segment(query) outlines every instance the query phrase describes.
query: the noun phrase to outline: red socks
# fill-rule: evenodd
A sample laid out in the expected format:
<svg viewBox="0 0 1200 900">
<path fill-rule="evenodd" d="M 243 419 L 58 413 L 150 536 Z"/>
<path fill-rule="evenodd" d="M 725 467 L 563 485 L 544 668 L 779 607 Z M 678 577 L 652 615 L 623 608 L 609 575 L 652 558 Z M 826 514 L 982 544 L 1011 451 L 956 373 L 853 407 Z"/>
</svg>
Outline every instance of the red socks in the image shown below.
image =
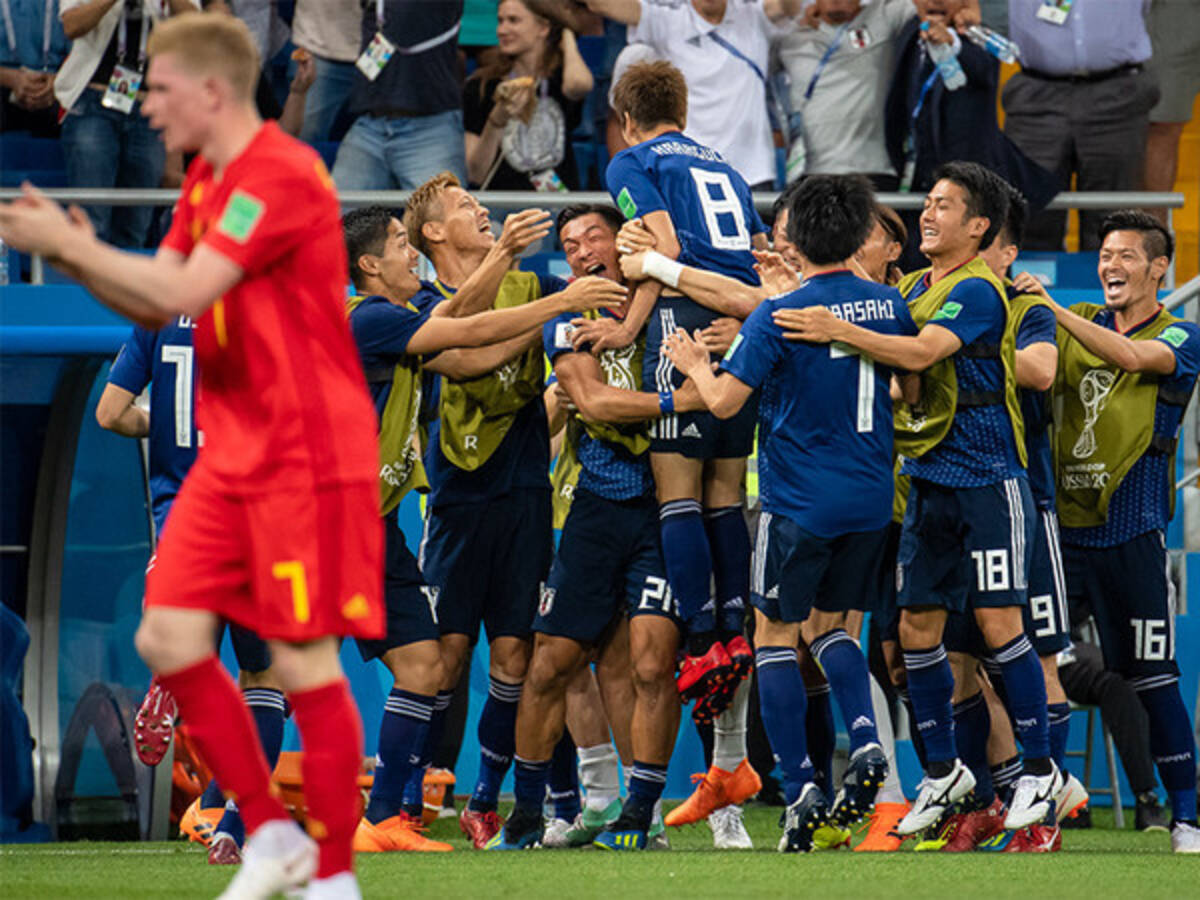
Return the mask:
<svg viewBox="0 0 1200 900">
<path fill-rule="evenodd" d="M 319 843 L 320 856 L 316 878 L 325 878 L 352 869 L 353 853 L 352 848 L 353 836 L 361 814 L 361 796 L 357 786 L 357 777 L 362 763 L 363 739 L 361 720 L 345 679 L 341 678 L 324 686 L 288 695 L 303 746 L 302 772 L 306 802 L 309 834 Z"/>
<path fill-rule="evenodd" d="M 159 683 L 175 697 L 182 717 L 204 761 L 212 770 L 223 791 L 236 802 L 247 832 L 251 833 L 267 820 L 288 818 L 285 809 L 270 792 L 270 775 L 254 723 L 238 688 L 214 654 L 187 668 L 169 675 L 159 675 Z"/>
</svg>

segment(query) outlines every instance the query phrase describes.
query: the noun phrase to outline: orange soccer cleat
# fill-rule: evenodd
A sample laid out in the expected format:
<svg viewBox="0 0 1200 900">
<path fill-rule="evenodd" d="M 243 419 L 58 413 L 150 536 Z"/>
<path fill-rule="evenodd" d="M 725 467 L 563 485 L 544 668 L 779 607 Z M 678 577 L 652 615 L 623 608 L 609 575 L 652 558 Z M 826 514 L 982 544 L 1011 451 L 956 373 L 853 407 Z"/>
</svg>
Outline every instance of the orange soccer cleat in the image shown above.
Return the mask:
<svg viewBox="0 0 1200 900">
<path fill-rule="evenodd" d="M 900 850 L 903 840 L 895 831 L 896 825 L 908 812 L 911 807 L 906 801 L 902 803 L 876 803 L 875 808 L 868 818 L 870 824 L 865 838 L 854 848 L 855 852 L 894 852 Z"/>
<path fill-rule="evenodd" d="M 426 770 L 423 780 L 423 802 L 422 823 L 427 826 L 437 820 L 444 806 L 446 791 L 456 783 L 454 773 L 449 769 L 432 767 Z"/>
<path fill-rule="evenodd" d="M 189 841 L 200 843 L 206 847 L 210 845 L 219 823 L 225 812 L 224 806 L 211 808 L 200 808 L 201 797 L 197 797 L 188 807 L 180 821 L 180 835 L 187 837 Z"/>
<path fill-rule="evenodd" d="M 745 758 L 732 773 L 713 765 L 704 775 L 693 775 L 693 780 L 700 782 L 692 795 L 665 816 L 665 825 L 676 827 L 705 820 L 712 812 L 732 804 L 740 804 L 756 794 L 762 787 L 761 778 Z"/>
<path fill-rule="evenodd" d="M 354 836 L 353 845 L 354 852 L 384 852 L 399 851 L 422 852 L 449 852 L 454 848 L 449 844 L 432 840 L 422 834 L 424 828 L 418 820 L 401 813 L 376 824 L 372 823 L 365 818 L 361 819 Z"/>
</svg>

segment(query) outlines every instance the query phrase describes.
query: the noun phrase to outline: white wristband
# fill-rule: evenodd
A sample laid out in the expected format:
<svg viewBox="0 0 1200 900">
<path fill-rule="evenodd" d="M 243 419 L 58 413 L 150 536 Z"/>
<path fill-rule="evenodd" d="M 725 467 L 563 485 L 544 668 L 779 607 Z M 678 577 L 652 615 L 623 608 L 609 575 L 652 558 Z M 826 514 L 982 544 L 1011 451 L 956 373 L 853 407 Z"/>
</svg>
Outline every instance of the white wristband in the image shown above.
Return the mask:
<svg viewBox="0 0 1200 900">
<path fill-rule="evenodd" d="M 677 288 L 684 267 L 675 260 L 670 259 L 657 251 L 647 251 L 643 263 L 643 271 L 645 275 L 673 288 Z"/>
</svg>

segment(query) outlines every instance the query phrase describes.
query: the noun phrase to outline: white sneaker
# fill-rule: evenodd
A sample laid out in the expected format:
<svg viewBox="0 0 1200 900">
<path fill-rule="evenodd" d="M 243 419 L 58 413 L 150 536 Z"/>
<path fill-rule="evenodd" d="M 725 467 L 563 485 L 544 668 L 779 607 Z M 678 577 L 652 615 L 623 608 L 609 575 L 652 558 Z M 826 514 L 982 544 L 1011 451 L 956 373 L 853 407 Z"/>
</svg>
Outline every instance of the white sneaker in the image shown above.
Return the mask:
<svg viewBox="0 0 1200 900">
<path fill-rule="evenodd" d="M 1017 780 L 1007 816 L 1004 825 L 1006 830 L 1014 831 L 1032 825 L 1040 823 L 1055 806 L 1055 798 L 1064 788 L 1064 777 L 1055 764 L 1051 762 L 1052 771 L 1045 776 L 1023 775 Z"/>
<path fill-rule="evenodd" d="M 303 885 L 309 881 L 316 872 L 318 861 L 317 844 L 292 821 L 279 819 L 269 821 L 258 828 L 247 840 L 242 855 L 243 861 L 240 870 L 217 900 L 262 900 Z"/>
<path fill-rule="evenodd" d="M 1061 790 L 1054 796 L 1056 821 L 1060 824 L 1088 803 L 1089 796 L 1084 786 L 1073 774 L 1066 772 Z"/>
<path fill-rule="evenodd" d="M 567 834 L 574 828 L 574 823 L 562 818 L 554 817 L 545 825 L 540 843 L 542 847 L 551 848 L 566 848 L 571 846 Z M 577 818 L 577 823 L 581 818 Z"/>
<path fill-rule="evenodd" d="M 328 878 L 322 879 L 312 879 L 303 895 L 304 900 L 363 900 L 356 878 L 352 872 L 342 872 Z"/>
<path fill-rule="evenodd" d="M 1191 854 L 1200 853 L 1200 828 L 1183 822 L 1178 822 L 1171 828 L 1171 839 L 1172 851 L 1176 853 L 1187 853 Z"/>
<path fill-rule="evenodd" d="M 716 810 L 708 816 L 708 823 L 712 831 L 715 849 L 753 849 L 753 843 L 743 823 L 743 810 L 741 806 L 731 804 Z"/>
<path fill-rule="evenodd" d="M 913 834 L 934 824 L 948 807 L 968 794 L 975 785 L 976 781 L 972 773 L 957 757 L 954 761 L 954 767 L 949 774 L 941 778 L 931 778 L 927 776 L 919 783 L 917 797 L 911 809 L 897 825 L 896 832 L 900 835 Z"/>
</svg>

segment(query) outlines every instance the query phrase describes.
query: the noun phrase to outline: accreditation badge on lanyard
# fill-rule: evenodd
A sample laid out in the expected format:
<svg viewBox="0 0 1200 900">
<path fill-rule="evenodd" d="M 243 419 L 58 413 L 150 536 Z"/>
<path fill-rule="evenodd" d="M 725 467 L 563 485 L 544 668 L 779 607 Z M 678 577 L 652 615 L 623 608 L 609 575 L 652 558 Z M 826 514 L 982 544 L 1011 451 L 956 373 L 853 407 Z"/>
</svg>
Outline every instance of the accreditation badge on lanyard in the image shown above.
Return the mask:
<svg viewBox="0 0 1200 900">
<path fill-rule="evenodd" d="M 126 58 L 128 23 L 127 9 L 123 7 L 118 28 L 117 61 L 101 101 L 102 106 L 129 115 L 134 107 L 142 82 L 146 59 L 146 50 L 151 21 L 149 17 L 143 13 L 141 21 L 137 67 L 132 69 L 123 64 Z"/>
<path fill-rule="evenodd" d="M 1057 26 L 1064 25 L 1067 20 L 1074 0 L 1043 0 L 1037 14 L 1037 18 Z"/>
<path fill-rule="evenodd" d="M 382 33 L 385 20 L 384 7 L 384 0 L 376 0 L 376 19 L 377 31 L 368 45 L 356 61 L 356 68 L 370 81 L 375 81 L 395 52 L 396 46 Z"/>
</svg>

